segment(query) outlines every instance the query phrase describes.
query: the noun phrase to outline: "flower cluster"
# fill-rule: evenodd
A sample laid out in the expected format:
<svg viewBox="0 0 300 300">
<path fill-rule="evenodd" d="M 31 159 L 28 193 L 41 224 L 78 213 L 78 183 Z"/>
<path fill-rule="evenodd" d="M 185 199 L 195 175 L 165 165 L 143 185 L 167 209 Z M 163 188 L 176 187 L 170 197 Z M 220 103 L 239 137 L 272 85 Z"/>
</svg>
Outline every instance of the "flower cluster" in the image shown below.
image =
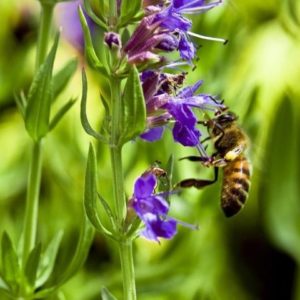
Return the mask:
<svg viewBox="0 0 300 300">
<path fill-rule="evenodd" d="M 198 35 L 190 32 L 192 22 L 183 16 L 183 14 L 195 14 L 204 12 L 220 4 L 221 0 L 206 5 L 205 0 L 198 0 L 194 1 L 186 0 L 173 0 L 168 4 L 164 4 L 150 5 L 145 8 L 148 15 L 144 18 L 131 37 L 125 46 L 124 49 L 128 56 L 129 62 L 137 64 L 150 60 L 154 63 L 156 63 L 164 61 L 164 56 L 157 54 L 158 51 L 171 52 L 178 49 L 181 58 L 189 62 L 194 58 L 196 51 L 194 44 L 190 40 L 189 35 L 196 36 Z"/>
<path fill-rule="evenodd" d="M 173 136 L 175 141 L 180 143 L 185 146 L 191 146 L 202 147 L 199 141 L 201 134 L 196 126 L 198 121 L 196 116 L 192 109 L 195 108 L 201 110 L 218 110 L 224 106 L 213 98 L 211 95 L 203 94 L 196 94 L 196 92 L 203 82 L 198 80 L 194 85 L 183 88 L 176 92 L 176 87 L 181 84 L 184 77 L 184 74 L 175 75 L 150 71 L 142 72 L 141 79 L 146 103 L 147 113 L 147 121 L 148 129 L 140 137 L 148 141 L 155 141 L 161 138 L 163 132 L 166 125 L 171 122 L 174 123 L 173 130 Z"/>
<path fill-rule="evenodd" d="M 174 140 L 184 146 L 195 147 L 201 156 L 207 157 L 206 151 L 200 141 L 201 133 L 198 124 L 206 111 L 218 111 L 223 108 L 222 102 L 218 101 L 215 96 L 196 92 L 202 84 L 202 79 L 191 85 L 183 88 L 186 73 L 181 72 L 178 74 L 174 71 L 183 65 L 190 65 L 196 54 L 196 48 L 190 37 L 195 37 L 225 42 L 223 39 L 211 38 L 191 32 L 192 22 L 185 15 L 199 14 L 207 11 L 221 4 L 221 0 L 208 3 L 204 0 L 172 0 L 168 1 L 158 0 L 143 0 L 144 16 L 129 38 L 113 31 L 104 33 L 104 41 L 110 55 L 106 65 L 106 72 L 114 72 L 114 76 L 118 76 L 122 79 L 129 75 L 127 70 L 131 69 L 131 65 L 135 65 L 139 71 L 140 80 L 144 96 L 147 114 L 146 129 L 140 136 L 144 141 L 153 142 L 159 140 L 166 128 L 171 129 Z M 174 237 L 178 221 L 168 217 L 169 204 L 164 198 L 163 194 L 156 194 L 155 189 L 157 181 L 156 176 L 150 172 L 146 172 L 135 182 L 133 199 L 130 203 L 137 215 L 145 225 L 142 235 L 148 239 L 158 241 L 158 237 L 169 238 Z M 121 17 L 122 5 L 122 0 L 116 0 L 118 18 Z M 171 52 L 178 53 L 176 60 L 172 61 L 168 57 Z M 83 0 L 75 0 L 76 5 Z M 172 75 L 165 70 L 173 70 Z"/>
</svg>

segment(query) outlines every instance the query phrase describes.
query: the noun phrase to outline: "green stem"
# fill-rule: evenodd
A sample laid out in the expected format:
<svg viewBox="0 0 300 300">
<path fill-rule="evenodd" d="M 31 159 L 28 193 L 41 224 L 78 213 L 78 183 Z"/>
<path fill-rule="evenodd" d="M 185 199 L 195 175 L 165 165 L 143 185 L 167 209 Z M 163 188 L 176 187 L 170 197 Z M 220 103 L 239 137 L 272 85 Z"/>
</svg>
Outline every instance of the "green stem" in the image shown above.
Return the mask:
<svg viewBox="0 0 300 300">
<path fill-rule="evenodd" d="M 127 240 L 119 243 L 119 251 L 122 271 L 123 283 L 123 296 L 125 300 L 136 300 L 136 292 L 135 279 L 134 266 L 133 257 L 132 244 L 132 240 Z"/>
<path fill-rule="evenodd" d="M 39 66 L 43 63 L 47 55 L 48 46 L 51 30 L 51 26 L 53 14 L 54 6 L 53 4 L 42 4 L 41 9 L 40 27 L 39 29 L 38 42 L 36 58 L 36 70 L 38 70 Z"/>
<path fill-rule="evenodd" d="M 38 210 L 39 194 L 41 177 L 42 157 L 42 145 L 40 141 L 36 142 L 33 142 L 31 161 L 28 180 L 28 187 L 27 192 L 25 213 L 23 237 L 23 266 L 25 266 L 26 260 L 30 252 L 34 248 L 36 237 L 37 224 L 38 214 Z"/>
<path fill-rule="evenodd" d="M 42 141 L 33 141 L 30 168 L 28 177 L 28 181 L 26 203 L 23 233 L 23 245 L 22 262 L 24 268 L 25 266 L 26 260 L 30 252 L 35 247 L 36 238 L 38 211 L 39 196 L 42 164 Z M 40 66 L 44 61 L 47 55 L 47 51 L 50 37 L 51 27 L 54 5 L 52 4 L 42 4 L 41 9 L 40 26 L 37 49 L 36 60 L 36 73 Z"/>
<path fill-rule="evenodd" d="M 113 190 L 115 210 L 118 226 L 119 230 L 123 228 L 123 222 L 126 211 L 124 193 L 123 173 L 122 166 L 122 161 L 121 148 L 117 147 L 112 147 L 111 150 L 111 161 L 113 173 Z"/>
<path fill-rule="evenodd" d="M 110 31 L 115 31 L 116 28 L 118 15 L 117 10 L 116 0 L 110 0 L 109 3 L 109 16 L 108 20 L 109 28 Z"/>
<path fill-rule="evenodd" d="M 121 265 L 123 280 L 124 300 L 135 300 L 136 298 L 134 267 L 132 249 L 132 240 L 126 236 L 126 233 L 124 227 L 124 222 L 126 215 L 126 203 L 124 189 L 124 184 L 122 164 L 122 145 L 119 145 L 120 127 L 122 115 L 121 96 L 121 81 L 115 78 L 111 78 L 112 112 L 112 126 L 110 146 L 111 160 L 113 176 L 113 191 L 116 219 L 119 232 L 119 250 Z"/>
<path fill-rule="evenodd" d="M 121 116 L 121 92 L 120 93 L 121 85 L 121 81 L 112 77 L 111 82 L 112 108 L 112 120 L 111 137 L 110 146 L 111 160 L 113 175 L 113 190 L 115 210 L 118 225 L 120 229 L 123 227 L 122 220 L 124 219 L 126 212 L 124 193 L 124 188 L 122 164 L 122 146 L 119 145 L 120 127 L 122 114 Z"/>
</svg>

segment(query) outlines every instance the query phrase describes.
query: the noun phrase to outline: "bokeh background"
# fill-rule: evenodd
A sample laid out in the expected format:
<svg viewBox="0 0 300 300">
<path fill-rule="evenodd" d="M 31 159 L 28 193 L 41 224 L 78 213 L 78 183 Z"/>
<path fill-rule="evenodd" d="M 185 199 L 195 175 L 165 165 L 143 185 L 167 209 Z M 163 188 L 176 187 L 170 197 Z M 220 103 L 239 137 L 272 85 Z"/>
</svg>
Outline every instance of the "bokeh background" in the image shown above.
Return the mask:
<svg viewBox="0 0 300 300">
<path fill-rule="evenodd" d="M 228 38 L 230 42 L 225 46 L 219 43 L 194 40 L 199 46 L 197 69 L 189 72 L 187 82 L 192 83 L 199 79 L 205 80 L 201 91 L 219 95 L 231 109 L 239 115 L 241 125 L 250 137 L 251 145 L 248 155 L 253 167 L 252 185 L 249 199 L 243 211 L 231 219 L 225 219 L 220 209 L 219 201 L 221 182 L 201 191 L 189 190 L 172 198 L 172 215 L 183 221 L 199 224 L 200 230 L 194 231 L 181 227 L 175 239 L 157 244 L 139 238 L 135 244 L 136 275 L 139 299 L 148 300 L 180 299 L 185 300 L 209 300 L 300 299 L 300 74 L 300 2 L 296 0 L 226 0 L 224 5 L 194 19 L 193 31 L 212 36 Z M 37 35 L 39 7 L 36 0 L 0 0 L 0 232 L 7 230 L 15 242 L 21 237 L 30 149 L 30 141 L 25 131 L 21 116 L 17 110 L 13 95 L 21 90 L 27 91 L 34 71 L 35 44 Z M 38 238 L 46 245 L 58 230 L 64 229 L 64 242 L 62 252 L 72 252 L 78 237 L 82 207 L 83 184 L 88 144 L 91 139 L 86 135 L 80 125 L 78 101 L 62 122 L 46 139 L 39 216 Z M 99 299 L 101 287 L 106 286 L 119 298 L 122 290 L 118 254 L 113 243 L 97 234 L 83 269 L 61 289 L 60 299 L 85 300 Z M 124 164 L 127 194 L 131 194 L 133 181 L 154 161 L 159 160 L 164 165 L 172 153 L 175 157 L 174 182 L 192 176 L 203 178 L 213 176 L 211 170 L 205 170 L 195 163 L 177 161 L 181 156 L 195 155 L 194 150 L 173 144 L 171 134 L 167 133 L 163 141 L 151 144 L 138 140 L 128 143 L 124 149 Z M 79 61 L 78 72 L 61 97 L 61 102 L 73 96 L 80 98 L 81 92 L 80 69 L 85 59 L 67 40 L 61 39 L 55 67 L 58 68 L 71 57 L 77 57 Z M 111 177 L 108 151 L 105 146 L 97 143 L 99 163 L 99 188 L 107 199 L 111 199 Z M 95 126 L 100 126 L 103 115 L 97 86 L 100 78 L 89 70 L 89 115 Z M 62 6 L 56 8 L 57 19 L 62 12 Z M 96 42 L 101 45 L 101 31 Z"/>
</svg>

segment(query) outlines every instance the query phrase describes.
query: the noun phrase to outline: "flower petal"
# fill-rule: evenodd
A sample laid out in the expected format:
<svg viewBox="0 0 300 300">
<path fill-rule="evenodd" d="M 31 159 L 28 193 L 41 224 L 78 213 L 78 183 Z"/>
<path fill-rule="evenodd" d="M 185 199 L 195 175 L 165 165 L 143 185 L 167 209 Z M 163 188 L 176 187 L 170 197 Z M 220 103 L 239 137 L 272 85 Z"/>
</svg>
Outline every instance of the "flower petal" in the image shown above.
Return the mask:
<svg viewBox="0 0 300 300">
<path fill-rule="evenodd" d="M 179 122 L 176 122 L 173 128 L 173 134 L 174 140 L 180 143 L 185 146 L 189 146 L 191 147 L 195 146 L 199 144 L 199 139 L 201 135 L 199 130 L 197 128 L 193 127 L 189 127 Z"/>
<path fill-rule="evenodd" d="M 143 220 L 145 219 L 145 215 L 150 214 L 148 213 L 162 216 L 166 216 L 168 212 L 169 208 L 169 205 L 166 200 L 159 196 L 150 196 L 146 198 L 135 198 L 133 202 L 133 207 L 140 218 Z"/>
<path fill-rule="evenodd" d="M 160 241 L 157 239 L 160 237 L 167 239 L 171 239 L 177 232 L 177 222 L 173 219 L 163 220 L 158 217 L 154 215 L 148 214 L 150 215 L 147 215 L 146 227 L 141 233 L 141 235 L 150 240 Z"/>
<path fill-rule="evenodd" d="M 182 34 L 179 42 L 179 46 L 178 47 L 181 58 L 185 60 L 190 61 L 195 57 L 196 51 L 194 44 L 188 40 L 185 34 Z"/>
<path fill-rule="evenodd" d="M 139 198 L 146 198 L 150 196 L 153 192 L 156 185 L 156 179 L 154 175 L 150 173 L 148 174 L 147 174 L 138 178 L 135 183 L 134 188 L 134 197 Z"/>
<path fill-rule="evenodd" d="M 164 127 L 156 127 L 151 129 L 150 129 L 146 131 L 142 134 L 139 136 L 143 139 L 150 142 L 153 142 L 158 140 L 161 139 L 162 136 L 164 131 Z"/>
</svg>

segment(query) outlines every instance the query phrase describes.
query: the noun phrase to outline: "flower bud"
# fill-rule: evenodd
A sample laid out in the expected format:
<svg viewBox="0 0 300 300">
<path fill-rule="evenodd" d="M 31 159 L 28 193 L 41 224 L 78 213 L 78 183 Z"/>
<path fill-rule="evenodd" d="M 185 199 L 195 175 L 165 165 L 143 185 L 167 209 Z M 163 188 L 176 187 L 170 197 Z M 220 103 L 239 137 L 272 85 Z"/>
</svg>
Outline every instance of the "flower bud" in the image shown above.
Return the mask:
<svg viewBox="0 0 300 300">
<path fill-rule="evenodd" d="M 113 32 L 106 32 L 104 38 L 105 44 L 111 49 L 120 49 L 121 47 L 121 42 L 120 37 L 117 33 Z"/>
</svg>

